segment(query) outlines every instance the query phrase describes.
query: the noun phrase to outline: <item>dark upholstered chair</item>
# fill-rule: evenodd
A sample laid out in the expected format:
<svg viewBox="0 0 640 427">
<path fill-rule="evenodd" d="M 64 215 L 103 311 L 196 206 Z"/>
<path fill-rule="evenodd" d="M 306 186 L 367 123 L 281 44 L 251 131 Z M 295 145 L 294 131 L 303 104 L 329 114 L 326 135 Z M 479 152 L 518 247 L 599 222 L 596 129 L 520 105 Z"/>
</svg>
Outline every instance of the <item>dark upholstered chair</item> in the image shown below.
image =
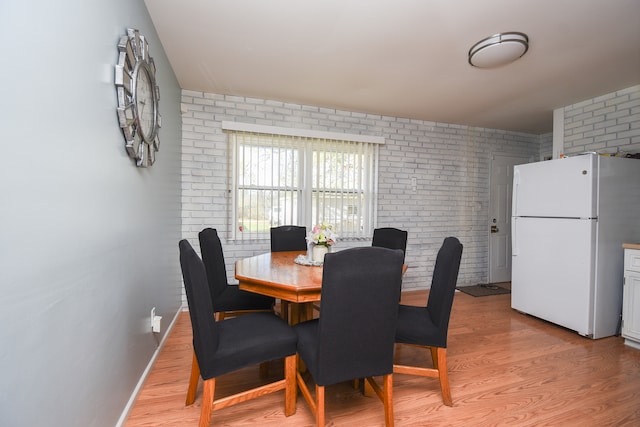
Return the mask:
<svg viewBox="0 0 640 427">
<path fill-rule="evenodd" d="M 301 226 L 284 225 L 286 226 L 272 227 L 270 230 L 271 252 L 298 251 L 307 251 L 306 228 Z"/>
<path fill-rule="evenodd" d="M 272 227 L 270 230 L 271 252 L 300 251 L 307 251 L 306 228 L 302 226 L 284 225 L 285 226 Z M 281 312 L 283 319 L 288 320 L 289 316 L 289 304 L 287 301 L 281 300 Z"/>
<path fill-rule="evenodd" d="M 257 312 L 273 312 L 275 300 L 274 298 L 240 290 L 238 286 L 228 284 L 222 246 L 216 230 L 211 228 L 206 228 L 199 233 L 200 247 L 205 268 L 212 308 L 211 316 L 217 315 L 217 320 L 223 320 L 228 316 Z M 200 374 L 196 357 L 194 353 L 186 401 L 187 406 L 194 402 L 198 380 Z"/>
<path fill-rule="evenodd" d="M 431 286 L 426 307 L 400 305 L 398 315 L 398 322 L 396 334 L 396 343 L 410 344 L 429 348 L 434 368 L 426 368 L 409 366 L 394 364 L 394 373 L 415 375 L 439 378 L 444 405 L 453 406 L 449 384 L 446 357 L 448 327 L 462 254 L 463 246 L 456 237 L 447 237 L 437 255 Z"/>
<path fill-rule="evenodd" d="M 202 405 L 199 427 L 209 426 L 212 412 L 241 402 L 285 389 L 285 416 L 293 415 L 296 409 L 296 348 L 297 336 L 291 327 L 273 313 L 252 313 L 218 322 L 212 314 L 213 310 L 205 269 L 202 262 L 188 241 L 182 239 L 179 244 L 181 266 L 193 332 L 193 345 L 200 374 L 204 380 Z M 244 367 L 285 358 L 285 378 L 238 394 L 215 400 L 216 378 Z"/>
<path fill-rule="evenodd" d="M 360 247 L 327 254 L 324 259 L 320 314 L 318 319 L 297 324 L 294 329 L 298 335 L 298 354 L 307 367 L 316 385 L 314 399 L 301 374 L 297 374 L 297 383 L 316 418 L 316 424 L 323 427 L 325 420 L 325 407 L 324 402 L 325 386 L 364 377 L 384 404 L 385 420 L 387 426 L 393 425 L 393 411 L 392 402 L 394 341 L 402 277 L 402 251 L 383 248 Z M 373 380 L 373 376 L 383 376 L 383 389 Z"/>
<path fill-rule="evenodd" d="M 401 249 L 403 252 L 403 261 L 406 251 L 407 237 L 408 233 L 406 231 L 390 227 L 376 228 L 374 230 L 372 242 L 372 246 L 377 247 L 383 247 L 393 249 Z"/>
<path fill-rule="evenodd" d="M 199 233 L 199 239 L 202 258 L 206 270 L 208 282 L 211 294 L 214 312 L 218 314 L 218 320 L 222 320 L 228 315 L 238 314 L 236 312 L 259 311 L 273 311 L 273 307 L 275 302 L 274 298 L 240 290 L 238 286 L 228 284 L 224 256 L 220 239 L 216 230 L 211 228 L 206 228 Z"/>
</svg>

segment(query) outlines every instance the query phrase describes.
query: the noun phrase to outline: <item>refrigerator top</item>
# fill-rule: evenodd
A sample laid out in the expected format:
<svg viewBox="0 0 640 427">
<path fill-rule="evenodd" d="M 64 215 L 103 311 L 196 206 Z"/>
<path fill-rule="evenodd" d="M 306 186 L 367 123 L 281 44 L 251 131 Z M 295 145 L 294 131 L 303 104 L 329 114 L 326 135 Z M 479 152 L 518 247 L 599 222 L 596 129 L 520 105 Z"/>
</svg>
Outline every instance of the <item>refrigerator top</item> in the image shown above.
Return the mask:
<svg viewBox="0 0 640 427">
<path fill-rule="evenodd" d="M 590 219 L 597 218 L 598 164 L 598 156 L 593 154 L 578 156 L 514 166 L 514 175 L 512 209 L 513 216 L 536 217 L 572 218 Z"/>
</svg>

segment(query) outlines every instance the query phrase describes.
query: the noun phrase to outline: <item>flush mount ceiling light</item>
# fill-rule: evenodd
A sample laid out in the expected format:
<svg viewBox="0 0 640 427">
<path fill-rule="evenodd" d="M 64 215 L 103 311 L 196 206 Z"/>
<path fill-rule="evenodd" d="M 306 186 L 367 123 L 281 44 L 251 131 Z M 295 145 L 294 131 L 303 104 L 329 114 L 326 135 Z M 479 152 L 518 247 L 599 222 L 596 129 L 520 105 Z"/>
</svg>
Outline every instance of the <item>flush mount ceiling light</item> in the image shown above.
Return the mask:
<svg viewBox="0 0 640 427">
<path fill-rule="evenodd" d="M 493 35 L 482 40 L 477 43 L 469 50 L 468 57 L 468 62 L 473 66 L 481 68 L 491 68 L 500 66 L 511 62 L 521 57 L 527 52 L 529 45 L 528 35 L 518 32 L 506 32 Z"/>
</svg>

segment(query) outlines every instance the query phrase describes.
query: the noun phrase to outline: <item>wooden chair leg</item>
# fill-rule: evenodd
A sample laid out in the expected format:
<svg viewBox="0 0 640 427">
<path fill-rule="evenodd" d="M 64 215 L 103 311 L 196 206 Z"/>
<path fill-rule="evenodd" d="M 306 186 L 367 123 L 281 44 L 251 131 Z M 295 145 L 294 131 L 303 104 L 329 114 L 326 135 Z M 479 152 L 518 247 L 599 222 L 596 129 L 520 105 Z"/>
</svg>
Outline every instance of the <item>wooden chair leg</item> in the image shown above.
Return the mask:
<svg viewBox="0 0 640 427">
<path fill-rule="evenodd" d="M 374 390 L 370 383 L 370 382 L 365 379 L 363 382 L 363 392 L 364 396 L 369 397 L 373 397 L 374 395 Z"/>
<path fill-rule="evenodd" d="M 297 389 L 297 384 L 296 380 L 297 370 L 297 355 L 295 354 L 285 358 L 285 383 L 286 381 L 285 390 L 285 416 L 290 416 L 296 413 Z"/>
<path fill-rule="evenodd" d="M 210 425 L 213 408 L 213 405 L 215 393 L 216 378 L 212 378 L 204 381 L 203 390 L 203 398 L 201 411 L 199 423 L 199 427 L 209 427 Z"/>
<path fill-rule="evenodd" d="M 316 403 L 316 427 L 324 427 L 325 423 L 325 387 L 316 385 L 316 399 L 315 397 Z"/>
<path fill-rule="evenodd" d="M 192 361 L 192 366 L 189 381 L 188 389 L 186 398 L 185 405 L 188 406 L 194 403 L 197 387 L 198 382 L 200 375 L 199 367 L 196 355 L 194 350 Z"/>
<path fill-rule="evenodd" d="M 385 416 L 385 425 L 388 427 L 394 427 L 393 397 L 393 374 L 388 374 L 383 376 L 383 382 L 384 396 L 383 401 Z"/>
<path fill-rule="evenodd" d="M 448 377 L 448 371 L 446 359 L 446 348 L 433 347 L 429 347 L 432 356 L 433 368 L 427 368 L 394 364 L 394 373 L 437 378 L 439 379 L 443 402 L 447 406 L 453 406 Z"/>
<path fill-rule="evenodd" d="M 434 369 L 438 369 L 438 357 L 437 348 L 435 347 L 429 347 L 431 355 L 434 368 Z"/>
<path fill-rule="evenodd" d="M 369 377 L 365 378 L 365 385 L 369 384 L 371 389 L 383 403 L 385 416 L 385 425 L 388 427 L 394 427 L 393 402 L 393 374 L 391 373 L 383 376 L 383 388 L 378 385 L 373 377 Z"/>
<path fill-rule="evenodd" d="M 436 355 L 434 359 L 434 367 L 436 367 L 438 371 L 438 376 L 440 384 L 443 401 L 446 406 L 453 406 L 451 394 L 448 377 L 448 370 L 446 360 L 446 348 L 440 348 L 440 347 L 436 349 Z M 433 347 L 432 350 L 433 353 Z"/>
</svg>

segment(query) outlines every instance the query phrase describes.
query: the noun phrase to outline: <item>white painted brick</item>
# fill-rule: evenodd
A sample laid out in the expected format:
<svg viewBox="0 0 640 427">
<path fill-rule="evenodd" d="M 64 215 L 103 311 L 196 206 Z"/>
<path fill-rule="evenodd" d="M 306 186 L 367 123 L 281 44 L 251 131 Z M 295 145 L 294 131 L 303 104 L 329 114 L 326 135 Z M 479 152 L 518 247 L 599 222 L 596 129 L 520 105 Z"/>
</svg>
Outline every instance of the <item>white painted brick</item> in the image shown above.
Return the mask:
<svg viewBox="0 0 640 427">
<path fill-rule="evenodd" d="M 605 129 L 592 129 L 594 130 L 587 131 L 583 133 L 583 137 L 586 139 L 591 139 L 592 141 L 594 137 L 605 134 Z"/>
<path fill-rule="evenodd" d="M 640 128 L 636 128 L 631 130 L 623 132 L 619 132 L 618 135 L 619 138 L 634 138 L 634 139 L 640 136 Z"/>
<path fill-rule="evenodd" d="M 588 113 L 586 112 L 598 111 L 604 109 L 606 105 L 604 101 L 599 101 L 601 102 L 592 102 L 582 108 L 583 112 Z"/>
<path fill-rule="evenodd" d="M 615 134 L 605 134 L 594 138 L 594 142 L 599 143 L 605 143 L 605 144 L 609 141 L 615 140 L 616 138 Z"/>
<path fill-rule="evenodd" d="M 616 109 L 619 110 L 630 110 L 632 109 L 640 106 L 640 96 L 639 98 L 631 99 L 625 102 L 620 103 L 616 105 Z"/>
<path fill-rule="evenodd" d="M 182 102 L 188 106 L 189 114 L 183 124 L 183 236 L 197 243 L 197 234 L 202 228 L 210 226 L 218 229 L 223 238 L 228 278 L 233 283 L 233 266 L 236 259 L 268 251 L 268 241 L 241 243 L 227 240 L 228 208 L 228 154 L 226 140 L 220 129 L 220 121 L 226 120 L 338 132 L 358 133 L 385 137 L 387 143 L 380 148 L 378 213 L 378 226 L 393 226 L 409 230 L 407 261 L 410 266 L 403 284 L 405 290 L 429 287 L 436 253 L 445 236 L 457 235 L 465 246 L 458 282 L 464 284 L 487 282 L 488 242 L 485 225 L 488 214 L 490 154 L 494 152 L 519 154 L 538 158 L 542 153 L 541 143 L 551 152 L 552 135 L 541 136 L 487 129 L 345 111 L 266 100 L 183 91 Z M 568 128 L 582 133 L 595 131 L 581 122 L 587 118 L 608 130 L 610 120 L 629 117 L 614 109 L 623 102 L 613 103 L 615 96 L 606 96 L 571 106 L 565 116 Z M 351 242 L 338 242 L 338 248 L 369 245 L 369 241 L 358 240 Z M 410 179 L 415 176 L 418 182 L 416 195 L 410 191 Z M 603 134 L 596 143 L 603 144 L 612 141 Z M 574 142 L 576 148 L 585 142 L 581 134 Z M 626 91 L 627 103 L 635 91 Z M 476 203 L 480 203 L 481 209 L 475 212 Z"/>
</svg>

